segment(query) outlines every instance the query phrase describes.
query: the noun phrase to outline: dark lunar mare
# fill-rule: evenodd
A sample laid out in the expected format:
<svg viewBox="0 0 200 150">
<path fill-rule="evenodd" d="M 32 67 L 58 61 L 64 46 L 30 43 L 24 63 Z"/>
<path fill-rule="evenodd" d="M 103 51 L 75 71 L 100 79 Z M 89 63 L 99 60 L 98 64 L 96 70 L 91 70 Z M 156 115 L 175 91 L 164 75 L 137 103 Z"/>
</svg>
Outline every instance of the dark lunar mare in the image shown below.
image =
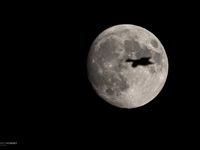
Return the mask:
<svg viewBox="0 0 200 150">
<path fill-rule="evenodd" d="M 151 42 L 152 46 L 156 48 L 158 48 L 158 44 L 156 40 L 152 39 Z"/>
</svg>

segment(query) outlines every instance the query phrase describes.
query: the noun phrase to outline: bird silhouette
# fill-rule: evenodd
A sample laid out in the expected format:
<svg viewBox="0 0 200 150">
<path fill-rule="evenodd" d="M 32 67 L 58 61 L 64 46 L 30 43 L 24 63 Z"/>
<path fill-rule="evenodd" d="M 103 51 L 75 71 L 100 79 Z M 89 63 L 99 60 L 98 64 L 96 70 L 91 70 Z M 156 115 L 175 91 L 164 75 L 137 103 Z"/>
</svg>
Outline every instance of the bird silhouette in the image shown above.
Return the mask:
<svg viewBox="0 0 200 150">
<path fill-rule="evenodd" d="M 132 67 L 137 67 L 139 65 L 146 66 L 152 64 L 153 64 L 150 60 L 151 57 L 145 57 L 135 60 L 131 59 L 127 59 L 126 62 L 132 62 Z"/>
</svg>

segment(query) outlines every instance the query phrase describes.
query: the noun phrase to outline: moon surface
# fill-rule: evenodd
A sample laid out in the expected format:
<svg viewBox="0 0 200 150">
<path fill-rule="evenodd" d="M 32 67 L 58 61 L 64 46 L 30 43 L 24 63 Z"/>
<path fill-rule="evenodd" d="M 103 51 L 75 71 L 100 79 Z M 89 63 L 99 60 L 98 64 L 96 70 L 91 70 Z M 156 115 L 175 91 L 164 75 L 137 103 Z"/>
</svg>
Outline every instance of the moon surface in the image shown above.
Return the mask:
<svg viewBox="0 0 200 150">
<path fill-rule="evenodd" d="M 166 81 L 168 73 L 168 59 L 165 50 L 163 46 L 157 37 L 152 33 L 144 28 L 135 25 L 127 24 L 122 24 L 111 27 L 105 30 L 99 34 L 92 44 L 88 55 L 87 64 L 88 78 L 92 86 L 98 95 L 107 102 L 117 107 L 124 108 L 136 108 L 144 105 L 148 103 L 152 100 L 159 94 L 163 87 Z"/>
</svg>

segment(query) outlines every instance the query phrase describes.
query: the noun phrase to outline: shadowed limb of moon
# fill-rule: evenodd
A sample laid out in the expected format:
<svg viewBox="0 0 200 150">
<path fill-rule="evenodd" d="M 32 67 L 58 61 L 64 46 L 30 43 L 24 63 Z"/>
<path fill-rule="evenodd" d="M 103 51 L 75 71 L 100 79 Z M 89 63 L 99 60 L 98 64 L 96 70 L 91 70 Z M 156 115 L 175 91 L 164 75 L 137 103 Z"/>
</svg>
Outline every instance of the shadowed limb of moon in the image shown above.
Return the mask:
<svg viewBox="0 0 200 150">
<path fill-rule="evenodd" d="M 109 103 L 115 106 L 123 108 L 134 108 L 142 106 L 146 104 L 155 98 L 159 93 L 163 87 L 165 83 L 167 77 L 168 71 L 168 61 L 166 53 L 163 46 L 156 36 L 149 31 L 141 27 L 133 25 L 128 25 L 124 24 L 111 27 L 102 32 L 94 41 L 89 52 L 87 65 L 89 82 L 90 81 L 97 94 Z"/>
</svg>

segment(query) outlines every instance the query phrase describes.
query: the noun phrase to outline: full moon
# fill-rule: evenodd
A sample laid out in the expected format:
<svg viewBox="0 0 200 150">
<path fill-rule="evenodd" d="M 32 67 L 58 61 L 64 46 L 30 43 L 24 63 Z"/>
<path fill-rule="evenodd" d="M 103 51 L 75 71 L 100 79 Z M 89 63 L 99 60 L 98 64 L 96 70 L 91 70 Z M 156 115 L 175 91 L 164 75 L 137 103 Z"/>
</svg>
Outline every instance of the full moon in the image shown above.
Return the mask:
<svg viewBox="0 0 200 150">
<path fill-rule="evenodd" d="M 157 37 L 152 33 L 144 28 L 135 25 L 127 24 L 122 24 L 111 27 L 105 30 L 99 34 L 92 44 L 88 55 L 87 62 L 87 66 L 88 78 L 92 86 L 98 95 L 107 102 L 117 107 L 124 108 L 136 108 L 144 105 L 148 103 L 154 99 L 160 92 L 164 86 L 167 78 L 168 72 L 168 60 L 167 55 L 163 46 Z"/>
</svg>

